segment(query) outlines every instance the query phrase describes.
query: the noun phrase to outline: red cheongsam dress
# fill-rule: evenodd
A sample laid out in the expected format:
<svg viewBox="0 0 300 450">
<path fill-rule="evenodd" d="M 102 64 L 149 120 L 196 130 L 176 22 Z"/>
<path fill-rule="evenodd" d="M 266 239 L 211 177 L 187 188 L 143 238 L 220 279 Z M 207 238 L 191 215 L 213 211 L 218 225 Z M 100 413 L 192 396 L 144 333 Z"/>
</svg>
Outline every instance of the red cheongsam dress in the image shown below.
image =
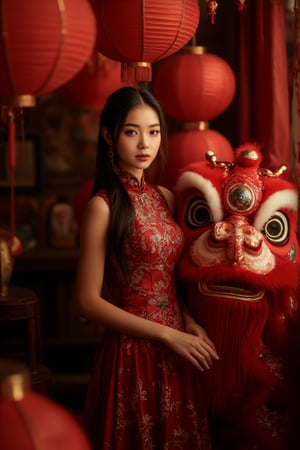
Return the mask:
<svg viewBox="0 0 300 450">
<path fill-rule="evenodd" d="M 106 330 L 100 344 L 100 348 L 97 354 L 88 390 L 83 421 L 94 450 L 210 450 L 210 439 L 202 400 L 195 393 L 195 383 L 192 378 L 198 374 L 190 363 L 170 350 L 162 343 Z M 118 300 L 118 306 L 137 316 L 181 330 L 184 328 L 179 302 L 176 296 L 175 277 L 175 267 L 183 247 L 183 234 L 168 211 L 163 197 L 158 189 L 142 180 L 141 184 L 130 174 L 122 173 L 121 179 L 135 208 L 135 218 L 133 235 L 125 243 L 125 255 L 131 275 L 131 282 L 126 284 L 118 275 L 118 268 L 113 272 L 114 278 L 111 284 L 120 287 L 121 296 Z"/>
</svg>

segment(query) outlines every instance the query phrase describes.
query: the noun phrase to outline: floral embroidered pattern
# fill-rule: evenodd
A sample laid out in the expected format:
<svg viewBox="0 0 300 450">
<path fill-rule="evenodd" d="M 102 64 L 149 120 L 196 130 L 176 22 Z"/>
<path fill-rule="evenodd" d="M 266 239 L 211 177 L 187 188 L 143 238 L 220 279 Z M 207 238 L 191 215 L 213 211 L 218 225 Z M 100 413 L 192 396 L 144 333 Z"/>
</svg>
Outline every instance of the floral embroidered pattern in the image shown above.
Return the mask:
<svg viewBox="0 0 300 450">
<path fill-rule="evenodd" d="M 91 438 L 94 450 L 106 449 L 115 450 L 210 450 L 210 440 L 203 405 L 195 390 L 194 371 L 191 365 L 158 342 L 118 334 L 107 330 L 102 340 L 91 381 L 85 409 L 84 423 Z M 126 284 L 117 278 L 118 270 L 115 271 L 115 283 L 122 286 L 121 307 L 134 314 L 179 329 L 183 329 L 183 321 L 176 293 L 174 279 L 174 269 L 183 247 L 183 235 L 166 208 L 165 202 L 159 190 L 143 181 L 140 186 L 136 179 L 128 174 L 122 174 L 121 178 L 129 194 L 135 208 L 136 215 L 133 235 L 125 242 L 125 253 L 132 277 L 130 283 Z"/>
</svg>

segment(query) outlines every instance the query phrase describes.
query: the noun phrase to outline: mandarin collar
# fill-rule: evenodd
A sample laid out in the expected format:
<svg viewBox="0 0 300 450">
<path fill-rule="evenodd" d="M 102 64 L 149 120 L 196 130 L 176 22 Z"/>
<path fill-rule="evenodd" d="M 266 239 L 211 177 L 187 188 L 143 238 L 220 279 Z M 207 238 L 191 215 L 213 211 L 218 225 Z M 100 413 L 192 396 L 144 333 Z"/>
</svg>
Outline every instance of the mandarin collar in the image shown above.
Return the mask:
<svg viewBox="0 0 300 450">
<path fill-rule="evenodd" d="M 133 190 L 137 192 L 142 192 L 144 189 L 145 184 L 145 180 L 144 175 L 142 177 L 140 182 L 137 177 L 129 172 L 120 170 L 118 167 L 117 171 L 116 171 L 121 181 L 126 187 L 130 187 Z"/>
</svg>

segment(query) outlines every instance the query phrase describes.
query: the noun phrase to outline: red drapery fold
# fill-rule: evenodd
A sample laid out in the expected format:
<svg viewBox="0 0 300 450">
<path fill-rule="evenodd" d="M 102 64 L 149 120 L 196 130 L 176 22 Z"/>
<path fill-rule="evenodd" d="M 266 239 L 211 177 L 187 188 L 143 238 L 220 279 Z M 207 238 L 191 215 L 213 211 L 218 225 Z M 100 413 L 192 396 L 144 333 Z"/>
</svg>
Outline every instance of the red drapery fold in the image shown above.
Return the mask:
<svg viewBox="0 0 300 450">
<path fill-rule="evenodd" d="M 239 115 L 239 130 L 238 137 L 240 144 L 252 139 L 262 145 L 262 151 L 263 155 L 262 166 L 275 170 L 284 163 L 288 166 L 286 177 L 290 175 L 291 156 L 290 145 L 290 121 L 289 100 L 288 69 L 286 49 L 285 10 L 285 0 L 252 0 L 247 3 L 247 11 L 240 15 L 239 48 L 238 101 Z"/>
<path fill-rule="evenodd" d="M 294 177 L 299 180 L 300 172 L 300 0 L 295 0 L 295 4 L 294 41 L 293 64 L 293 72 L 292 70 L 293 80 L 292 98 L 291 107 L 291 132 L 292 146 L 293 168 Z"/>
</svg>

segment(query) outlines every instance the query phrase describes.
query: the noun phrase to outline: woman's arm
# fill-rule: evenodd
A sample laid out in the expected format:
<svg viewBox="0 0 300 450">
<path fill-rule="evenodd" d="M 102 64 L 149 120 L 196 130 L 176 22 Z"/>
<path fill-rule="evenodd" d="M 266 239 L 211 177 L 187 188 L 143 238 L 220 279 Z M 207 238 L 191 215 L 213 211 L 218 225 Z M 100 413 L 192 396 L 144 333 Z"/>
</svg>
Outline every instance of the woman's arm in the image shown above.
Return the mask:
<svg viewBox="0 0 300 450">
<path fill-rule="evenodd" d="M 104 269 L 110 213 L 107 203 L 100 197 L 94 197 L 88 202 L 82 224 L 80 240 L 80 249 L 75 292 L 75 299 L 80 314 L 84 317 L 103 326 L 119 332 L 147 339 L 154 339 L 163 343 L 177 353 L 189 360 L 199 371 L 210 367 L 213 355 L 207 348 L 207 344 L 197 336 L 168 327 L 134 315 L 110 303 L 101 296 L 104 274 Z"/>
</svg>

